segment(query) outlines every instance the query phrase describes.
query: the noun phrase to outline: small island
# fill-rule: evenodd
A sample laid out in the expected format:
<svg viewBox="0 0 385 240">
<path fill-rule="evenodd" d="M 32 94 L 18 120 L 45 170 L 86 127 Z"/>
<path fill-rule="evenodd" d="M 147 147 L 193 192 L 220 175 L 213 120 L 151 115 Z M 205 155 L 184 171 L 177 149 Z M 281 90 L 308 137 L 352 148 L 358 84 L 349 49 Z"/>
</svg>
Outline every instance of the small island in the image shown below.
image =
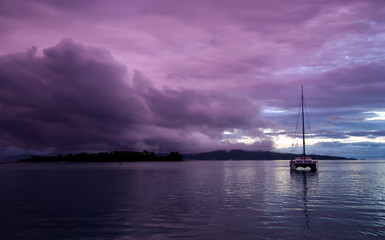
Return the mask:
<svg viewBox="0 0 385 240">
<path fill-rule="evenodd" d="M 83 153 L 63 155 L 61 154 L 53 156 L 45 156 L 33 155 L 29 158 L 20 160 L 17 162 L 148 162 L 171 161 L 182 161 L 184 157 L 177 152 L 172 152 L 167 155 L 163 156 L 157 155 L 153 152 L 150 152 L 146 150 L 142 152 L 132 151 L 118 151 L 110 152 L 88 153 Z"/>
</svg>

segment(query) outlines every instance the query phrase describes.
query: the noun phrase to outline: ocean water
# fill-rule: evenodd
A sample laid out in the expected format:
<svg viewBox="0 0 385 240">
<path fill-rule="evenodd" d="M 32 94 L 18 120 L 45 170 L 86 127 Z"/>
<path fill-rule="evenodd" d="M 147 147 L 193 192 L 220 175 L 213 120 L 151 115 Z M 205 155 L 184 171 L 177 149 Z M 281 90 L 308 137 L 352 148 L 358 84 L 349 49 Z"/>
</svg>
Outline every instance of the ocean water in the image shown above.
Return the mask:
<svg viewBox="0 0 385 240">
<path fill-rule="evenodd" d="M 385 161 L 320 161 L 319 171 L 315 173 L 307 171 L 290 172 L 288 161 L 208 161 L 145 163 L 129 163 L 67 164 L 63 163 L 47 164 L 0 164 L 0 239 L 7 239 L 313 239 L 385 239 Z"/>
</svg>

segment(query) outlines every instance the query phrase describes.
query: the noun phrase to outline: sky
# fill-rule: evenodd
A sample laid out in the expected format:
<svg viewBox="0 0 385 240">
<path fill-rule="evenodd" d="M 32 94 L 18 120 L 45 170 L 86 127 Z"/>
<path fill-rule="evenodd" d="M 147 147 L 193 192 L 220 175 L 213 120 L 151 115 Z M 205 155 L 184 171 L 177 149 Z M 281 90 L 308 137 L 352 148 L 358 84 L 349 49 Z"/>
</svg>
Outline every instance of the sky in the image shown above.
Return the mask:
<svg viewBox="0 0 385 240">
<path fill-rule="evenodd" d="M 206 0 L 185 1 L 175 0 L 109 0 L 66 0 L 0 0 L 0 156 L 25 153 L 80 152 L 127 150 L 192 153 L 224 149 L 260 150 L 290 152 L 299 141 L 295 139 L 301 90 L 303 85 L 309 126 L 308 148 L 319 154 L 371 159 L 385 159 L 385 2 L 381 0 Z"/>
</svg>

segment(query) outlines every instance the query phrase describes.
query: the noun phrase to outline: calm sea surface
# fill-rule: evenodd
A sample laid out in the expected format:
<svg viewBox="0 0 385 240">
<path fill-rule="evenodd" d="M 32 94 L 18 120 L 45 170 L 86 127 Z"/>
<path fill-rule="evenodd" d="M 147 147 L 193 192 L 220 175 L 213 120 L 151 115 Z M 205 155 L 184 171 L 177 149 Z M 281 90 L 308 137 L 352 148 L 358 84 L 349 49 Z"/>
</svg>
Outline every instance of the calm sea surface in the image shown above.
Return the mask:
<svg viewBox="0 0 385 240">
<path fill-rule="evenodd" d="M 385 161 L 367 161 L 320 161 L 319 173 L 304 171 L 290 173 L 288 161 L 210 161 L 147 163 L 125 163 L 121 165 L 115 163 L 89 164 L 0 164 L 0 239 L 7 239 L 313 239 L 385 239 Z"/>
</svg>

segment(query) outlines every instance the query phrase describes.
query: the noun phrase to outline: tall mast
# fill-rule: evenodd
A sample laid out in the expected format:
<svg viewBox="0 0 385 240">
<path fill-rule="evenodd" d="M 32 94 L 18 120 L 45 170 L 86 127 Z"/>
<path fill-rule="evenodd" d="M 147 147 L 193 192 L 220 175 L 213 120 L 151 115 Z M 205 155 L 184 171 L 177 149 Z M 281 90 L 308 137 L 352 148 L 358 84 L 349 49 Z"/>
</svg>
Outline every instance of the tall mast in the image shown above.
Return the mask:
<svg viewBox="0 0 385 240">
<path fill-rule="evenodd" d="M 303 146 L 303 160 L 305 160 L 305 134 L 304 113 L 304 103 L 303 90 L 303 86 L 301 86 L 301 99 L 302 115 L 302 130 Z"/>
</svg>

